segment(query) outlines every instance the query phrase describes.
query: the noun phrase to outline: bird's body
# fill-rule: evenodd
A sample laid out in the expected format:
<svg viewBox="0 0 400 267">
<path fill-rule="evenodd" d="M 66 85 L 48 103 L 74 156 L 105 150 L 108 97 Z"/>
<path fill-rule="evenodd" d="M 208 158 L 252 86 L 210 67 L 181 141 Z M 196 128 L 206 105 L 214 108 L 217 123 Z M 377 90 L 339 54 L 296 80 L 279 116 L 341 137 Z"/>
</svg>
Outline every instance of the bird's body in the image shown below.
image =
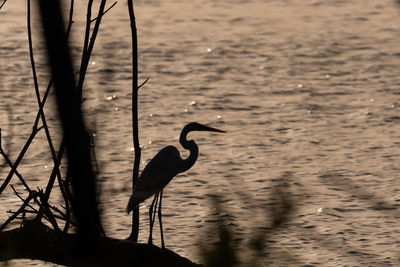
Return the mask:
<svg viewBox="0 0 400 267">
<path fill-rule="evenodd" d="M 177 148 L 173 146 L 167 146 L 158 152 L 158 153 L 147 165 L 142 172 L 136 184 L 134 193 L 131 197 L 129 202 L 128 207 L 135 207 L 141 203 L 145 200 L 156 194 L 168 184 L 172 179 L 175 176 L 179 173 L 179 169 L 174 163 L 182 160 L 179 152 Z M 167 166 L 170 168 L 162 168 L 159 166 Z"/>
<path fill-rule="evenodd" d="M 135 186 L 134 193 L 130 198 L 126 210 L 128 213 L 149 197 L 156 195 L 150 208 L 150 232 L 149 243 L 151 243 L 151 233 L 155 215 L 152 215 L 154 202 L 157 207 L 159 193 L 160 194 L 159 205 L 159 211 L 158 209 L 161 231 L 162 234 L 161 213 L 161 208 L 162 190 L 176 175 L 189 169 L 195 164 L 198 156 L 198 145 L 192 140 L 187 140 L 186 138 L 188 133 L 192 131 L 210 131 L 224 133 L 224 131 L 213 128 L 193 122 L 186 125 L 183 129 L 180 136 L 180 142 L 183 147 L 184 148 L 190 151 L 189 157 L 186 159 L 182 159 L 177 148 L 173 146 L 168 146 L 159 151 L 155 157 L 149 162 L 142 172 Z M 163 237 L 161 233 L 163 248 L 164 246 Z"/>
</svg>

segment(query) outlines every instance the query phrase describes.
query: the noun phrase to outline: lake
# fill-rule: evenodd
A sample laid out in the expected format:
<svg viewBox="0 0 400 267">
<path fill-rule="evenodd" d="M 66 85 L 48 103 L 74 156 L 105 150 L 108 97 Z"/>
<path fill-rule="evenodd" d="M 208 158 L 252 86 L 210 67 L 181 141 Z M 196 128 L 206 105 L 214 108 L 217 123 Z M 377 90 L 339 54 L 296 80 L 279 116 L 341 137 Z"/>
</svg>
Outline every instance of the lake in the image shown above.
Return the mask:
<svg viewBox="0 0 400 267">
<path fill-rule="evenodd" d="M 400 248 L 400 184 L 399 180 L 400 140 L 400 10 L 395 1 L 317 0 L 205 0 L 183 1 L 140 0 L 135 2 L 139 44 L 139 82 L 151 78 L 139 91 L 139 121 L 142 158 L 141 169 L 164 146 L 173 145 L 179 148 L 183 156 L 188 155 L 178 143 L 179 134 L 185 124 L 195 121 L 225 130 L 226 134 L 199 132 L 189 134 L 199 145 L 199 158 L 192 169 L 174 178 L 164 191 L 163 206 L 163 221 L 166 246 L 181 255 L 200 263 L 199 245 L 216 240 L 215 224 L 222 219 L 234 233 L 233 242 L 245 264 L 249 264 L 249 239 L 273 223 L 273 209 L 278 205 L 277 190 L 288 197 L 294 207 L 286 224 L 268 234 L 259 265 L 288 266 L 398 266 Z M 125 238 L 130 234 L 130 217 L 124 211 L 130 195 L 131 175 L 133 159 L 130 96 L 131 86 L 130 29 L 126 3 L 122 0 L 104 16 L 84 86 L 84 111 L 88 128 L 95 133 L 104 226 L 109 237 Z M 24 1 L 8 1 L 0 12 L 0 126 L 2 130 L 2 142 L 13 162 L 31 132 L 37 108 L 29 59 L 26 29 L 26 7 Z M 51 172 L 52 161 L 44 132 L 40 132 L 18 169 L 32 187 L 44 187 Z M 36 7 L 33 22 L 35 56 L 39 73 L 39 83 L 43 94 L 48 78 Z M 77 2 L 71 45 L 73 55 L 79 60 L 85 25 L 85 5 Z M 9 187 L 0 197 L 0 218 L 3 223 L 9 209 L 16 210 L 21 203 Z M 61 136 L 52 97 L 44 110 L 57 145 Z M 149 199 L 141 208 L 141 222 L 140 242 L 147 242 Z M 54 266 L 40 261 L 13 260 L 11 266 L 33 265 Z M 212 201 L 212 195 L 221 195 L 221 210 L 217 210 Z M 9 170 L 1 159 L 0 181 L 4 180 Z M 155 244 L 160 244 L 157 222 L 154 231 Z M 14 176 L 12 183 L 23 193 L 22 187 Z M 61 198 L 56 193 L 51 200 L 55 205 Z"/>
</svg>

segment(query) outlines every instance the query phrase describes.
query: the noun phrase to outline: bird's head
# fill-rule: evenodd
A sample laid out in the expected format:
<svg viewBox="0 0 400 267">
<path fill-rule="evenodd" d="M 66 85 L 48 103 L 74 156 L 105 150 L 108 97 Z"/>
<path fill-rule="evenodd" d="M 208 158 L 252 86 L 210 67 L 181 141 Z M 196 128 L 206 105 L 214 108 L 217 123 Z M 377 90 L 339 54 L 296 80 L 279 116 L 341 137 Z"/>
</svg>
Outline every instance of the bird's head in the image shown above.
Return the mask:
<svg viewBox="0 0 400 267">
<path fill-rule="evenodd" d="M 226 133 L 225 131 L 210 127 L 196 122 L 192 122 L 188 124 L 183 128 L 182 132 L 186 132 L 187 133 L 191 131 L 209 131 L 213 132 Z"/>
<path fill-rule="evenodd" d="M 187 149 L 191 149 L 188 147 L 191 147 L 196 146 L 196 145 L 193 140 L 189 140 L 189 142 L 186 138 L 188 133 L 192 131 L 209 131 L 214 132 L 225 133 L 226 132 L 215 128 L 214 128 L 195 122 L 191 122 L 184 127 L 181 133 L 180 138 L 179 140 L 182 146 Z"/>
</svg>

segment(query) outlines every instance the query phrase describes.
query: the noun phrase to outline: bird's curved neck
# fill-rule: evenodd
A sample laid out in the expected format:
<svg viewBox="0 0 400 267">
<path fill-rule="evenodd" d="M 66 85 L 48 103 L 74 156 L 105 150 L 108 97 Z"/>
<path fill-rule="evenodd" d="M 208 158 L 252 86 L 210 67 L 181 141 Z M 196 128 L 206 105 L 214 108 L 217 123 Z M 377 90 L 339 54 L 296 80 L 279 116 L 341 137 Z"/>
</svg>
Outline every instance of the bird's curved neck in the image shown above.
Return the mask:
<svg viewBox="0 0 400 267">
<path fill-rule="evenodd" d="M 187 140 L 187 135 L 190 131 L 184 128 L 181 133 L 180 138 L 180 143 L 183 147 L 184 148 L 190 151 L 189 157 L 188 158 L 183 160 L 183 164 L 179 170 L 179 172 L 183 172 L 186 171 L 192 167 L 195 163 L 197 159 L 198 155 L 198 147 L 194 140 Z"/>
</svg>

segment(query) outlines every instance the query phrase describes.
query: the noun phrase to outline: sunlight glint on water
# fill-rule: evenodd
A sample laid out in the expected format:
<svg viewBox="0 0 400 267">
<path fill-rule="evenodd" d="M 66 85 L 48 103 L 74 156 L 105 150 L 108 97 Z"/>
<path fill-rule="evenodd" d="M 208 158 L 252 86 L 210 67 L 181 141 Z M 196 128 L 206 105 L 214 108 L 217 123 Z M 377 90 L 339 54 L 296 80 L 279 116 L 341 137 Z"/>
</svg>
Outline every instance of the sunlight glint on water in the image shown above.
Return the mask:
<svg viewBox="0 0 400 267">
<path fill-rule="evenodd" d="M 274 233 L 267 244 L 272 252 L 264 258 L 286 266 L 316 265 L 321 266 L 358 265 L 365 264 L 371 266 L 399 265 L 397 209 L 400 196 L 398 173 L 400 133 L 400 74 L 400 15 L 392 1 L 326 1 L 316 0 L 294 1 L 213 1 L 209 0 L 169 1 L 135 1 L 139 43 L 139 81 L 151 78 L 139 91 L 140 138 L 142 146 L 142 161 L 147 163 L 163 146 L 178 145 L 179 133 L 186 123 L 196 121 L 228 131 L 223 136 L 206 133 L 193 133 L 188 136 L 198 142 L 200 153 L 197 163 L 191 170 L 176 177 L 164 191 L 164 223 L 167 248 L 199 262 L 198 243 L 211 241 L 212 217 L 211 195 L 217 193 L 224 195 L 224 212 L 232 217 L 229 222 L 237 234 L 235 241 L 243 239 L 241 251 L 254 228 L 271 222 L 271 216 L 262 213 L 272 208 L 271 192 L 278 181 L 291 192 L 296 211 L 285 230 Z M 123 213 L 130 194 L 131 172 L 133 156 L 131 117 L 130 31 L 125 2 L 119 2 L 104 18 L 85 83 L 84 108 L 89 129 L 96 131 L 96 152 L 101 168 L 100 181 L 106 190 L 102 197 L 104 208 L 104 224 L 110 236 L 124 239 L 129 233 L 131 217 Z M 13 161 L 30 133 L 36 108 L 27 51 L 24 6 L 9 0 L 0 16 L 1 108 L 0 123 L 4 144 L 10 143 L 10 154 Z M 45 186 L 52 160 L 43 136 L 29 151 L 19 170 L 36 186 Z M 84 7 L 76 7 L 73 47 L 81 46 L 85 18 Z M 9 208 L 16 209 L 20 202 L 8 189 L 0 198 L 0 214 L 3 221 Z M 146 242 L 148 223 L 146 202 L 142 208 L 140 242 Z M 52 133 L 59 134 L 56 115 L 50 103 L 46 111 Z M 44 57 L 37 54 L 42 90 L 48 78 L 43 69 Z M 12 262 L 12 266 L 36 265 L 34 261 L 21 260 Z M 375 202 L 383 200 L 391 209 L 385 210 Z M 253 201 L 244 199 L 242 194 L 254 197 Z M 0 172 L 1 180 L 7 171 L 4 167 Z M 9 119 L 7 105 L 11 108 L 11 123 Z M 39 36 L 34 36 L 34 42 L 39 42 Z M 159 242 L 157 231 L 154 242 Z M 51 200 L 56 204 L 58 196 Z"/>
</svg>

